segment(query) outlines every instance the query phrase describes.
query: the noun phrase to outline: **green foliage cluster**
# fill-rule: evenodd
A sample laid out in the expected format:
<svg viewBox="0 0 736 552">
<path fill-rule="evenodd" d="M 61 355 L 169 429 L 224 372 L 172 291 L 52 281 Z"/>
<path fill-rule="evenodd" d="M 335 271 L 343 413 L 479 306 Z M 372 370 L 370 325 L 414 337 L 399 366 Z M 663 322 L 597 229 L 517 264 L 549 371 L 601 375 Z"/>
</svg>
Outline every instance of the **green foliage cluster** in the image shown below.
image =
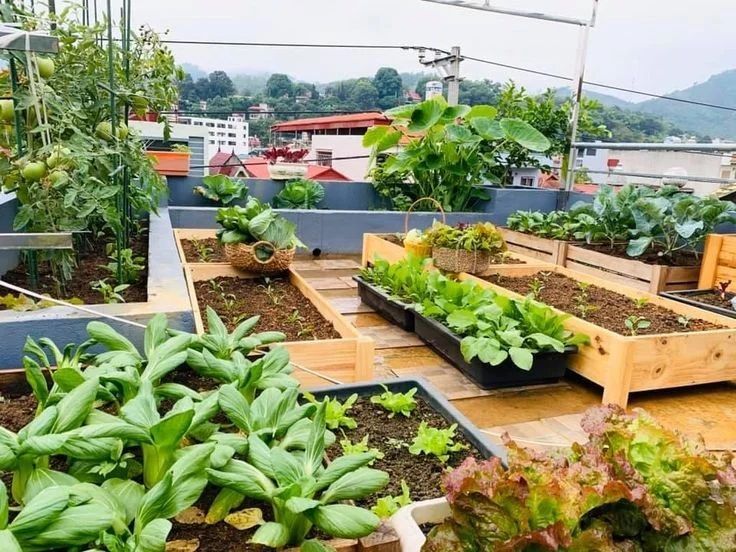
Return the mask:
<svg viewBox="0 0 736 552">
<path fill-rule="evenodd" d="M 529 297 L 523 300 L 516 300 L 499 294 L 472 281 L 458 281 L 443 275 L 438 271 L 424 271 L 423 262 L 414 258 L 410 255 L 407 259 L 391 264 L 379 259 L 370 267 L 363 270 L 360 275 L 367 281 L 403 301 L 412 304 L 416 311 L 428 317 L 435 319 L 462 338 L 461 350 L 466 362 L 476 358 L 495 367 L 509 359 L 521 370 L 532 370 L 535 353 L 542 351 L 552 351 L 563 352 L 566 346 L 586 343 L 589 337 L 566 330 L 563 323 L 570 316 L 556 314 L 551 308 Z"/>
<path fill-rule="evenodd" d="M 203 177 L 202 184 L 194 188 L 194 193 L 201 195 L 205 198 L 222 204 L 223 205 L 228 205 L 236 201 L 245 199 L 248 195 L 248 189 L 244 182 L 240 180 L 231 178 L 225 175 L 218 174 Z"/>
<path fill-rule="evenodd" d="M 587 243 L 604 243 L 613 248 L 619 242 L 627 243 L 626 251 L 629 256 L 638 257 L 647 253 L 653 253 L 661 257 L 672 258 L 675 253 L 682 250 L 697 251 L 702 245 L 706 237 L 719 224 L 736 221 L 736 204 L 711 197 L 701 197 L 681 192 L 677 187 L 665 186 L 656 189 L 640 186 L 627 185 L 617 192 L 609 186 L 602 186 L 591 204 L 577 204 L 568 212 L 555 211 L 547 214 L 519 211 L 509 216 L 507 223 L 510 229 L 555 239 L 566 239 L 583 240 Z"/>
<path fill-rule="evenodd" d="M 425 242 L 435 247 L 458 249 L 469 251 L 481 251 L 495 253 L 503 253 L 506 249 L 506 244 L 501 234 L 493 224 L 488 222 L 483 223 L 467 224 L 461 223 L 455 226 L 451 226 L 441 223 L 435 222 L 432 227 L 424 232 Z"/>
<path fill-rule="evenodd" d="M 377 456 L 372 452 L 349 452 L 325 464 L 325 449 L 336 441 L 327 427 L 327 414 L 335 420 L 335 406 L 300 401 L 298 383 L 292 378 L 288 352 L 279 346 L 253 357 L 262 346 L 285 339 L 279 332 L 252 333 L 259 317 L 246 320 L 230 333 L 212 309 L 208 311 L 209 332 L 199 336 L 171 330 L 163 314 L 154 317 L 145 330 L 143 350 L 138 350 L 128 339 L 103 322 L 88 324 L 89 340 L 78 346 L 68 345 L 61 351 L 50 339 L 27 340 L 24 364 L 27 379 L 39 405 L 34 419 L 16 433 L 0 426 L 0 470 L 12 476 L 12 497 L 19 506 L 12 522 L 8 518 L 9 501 L 5 486 L 0 484 L 0 543 L 3 551 L 28 552 L 66 548 L 115 552 L 164 552 L 172 518 L 194 504 L 209 483 L 220 489 L 206 516 L 208 524 L 220 521 L 249 498 L 272 510 L 264 522 L 262 513 L 255 517 L 253 542 L 274 548 L 302 545 L 304 550 L 328 550 L 321 542 L 305 539 L 313 527 L 331 537 L 356 538 L 367 535 L 379 525 L 379 518 L 369 511 L 347 503 L 377 493 L 389 481 L 387 473 L 367 467 Z M 210 391 L 200 391 L 167 380 L 169 375 L 185 367 L 220 384 Z"/>
<path fill-rule="evenodd" d="M 414 396 L 418 389 L 415 387 L 404 393 L 389 391 L 385 385 L 382 385 L 384 391 L 380 395 L 372 396 L 370 400 L 372 404 L 378 404 L 384 409 L 389 412 L 389 418 L 393 418 L 397 414 L 401 414 L 406 417 L 410 416 L 412 411 L 416 408 L 417 404 Z"/>
<path fill-rule="evenodd" d="M 59 51 L 52 60 L 30 55 L 32 67 L 28 67 L 25 55 L 9 52 L 2 56 L 18 68 L 20 85 L 13 92 L 9 72 L 0 72 L 0 92 L 9 99 L 4 133 L 0 133 L 0 145 L 5 153 L 0 158 L 0 176 L 3 191 L 14 192 L 21 204 L 13 224 L 16 231 L 35 232 L 91 231 L 93 235 L 109 236 L 122 228 L 124 218 L 142 212 L 155 211 L 165 190 L 163 179 L 156 173 L 139 137 L 123 124 L 125 102 L 138 114 L 167 110 L 176 99 L 178 71 L 172 55 L 154 32 L 144 28 L 132 36 L 129 81 L 125 75 L 126 59 L 120 43 L 113 43 L 113 68 L 119 95 L 115 116 L 120 126 L 112 132 L 109 92 L 99 84 L 108 82 L 108 45 L 103 39 L 107 25 L 102 22 L 89 26 L 81 23 L 81 5 L 72 5 L 60 11 L 51 26 L 48 19 L 34 16 L 15 3 L 2 10 L 3 21 L 21 20 L 26 30 L 47 32 L 59 39 Z M 54 277 L 62 285 L 69 280 L 76 265 L 74 251 L 39 251 L 40 260 L 50 262 Z M 131 213 L 122 212 L 119 204 L 123 181 L 119 166 L 125 167 L 133 183 L 130 188 Z M 16 120 L 21 126 L 23 153 L 19 152 L 12 123 Z M 41 78 L 36 75 L 35 66 L 44 67 Z"/>
<path fill-rule="evenodd" d="M 477 202 L 489 198 L 481 185 L 488 182 L 499 182 L 498 171 L 512 144 L 525 151 L 544 152 L 552 146 L 549 140 L 537 130 L 520 118 L 503 117 L 497 120 L 497 110 L 490 106 L 449 106 L 441 96 L 418 104 L 398 107 L 384 113 L 393 122 L 389 125 L 373 126 L 364 136 L 363 145 L 372 148 L 374 156 L 386 153 L 387 157 L 383 163 L 383 175 L 398 175 L 406 182 L 403 194 L 415 201 L 427 197 L 437 200 L 445 211 L 461 211 L 471 209 Z M 412 139 L 397 153 L 388 153 L 407 135 Z"/>
<path fill-rule="evenodd" d="M 589 438 L 586 444 L 550 453 L 537 453 L 523 449 L 508 439 L 506 443 L 509 452 L 508 469 L 504 469 L 497 458 L 482 462 L 469 458 L 459 467 L 445 476 L 444 484 L 452 513 L 444 523 L 432 530 L 423 549 L 429 552 L 454 552 L 460 550 L 616 551 L 625 550 L 668 552 L 705 550 L 721 552 L 733 550 L 736 539 L 736 474 L 729 454 L 725 459 L 703 452 L 704 447 L 684 441 L 680 435 L 664 428 L 644 413 L 627 414 L 618 406 L 594 408 L 585 415 L 582 425 Z"/>
<path fill-rule="evenodd" d="M 295 247 L 305 247 L 296 235 L 296 225 L 275 212 L 268 204 L 264 204 L 256 198 L 250 197 L 244 207 L 237 205 L 218 209 L 216 219 L 221 228 L 217 232 L 217 237 L 223 244 L 233 244 L 238 243 L 253 244 L 259 241 L 266 241 L 272 244 L 277 249 L 291 249 Z"/>
<path fill-rule="evenodd" d="M 310 179 L 299 179 L 286 183 L 284 187 L 273 199 L 272 203 L 276 208 L 295 209 L 316 209 L 319 203 L 324 199 L 325 193 L 324 187 L 320 184 Z"/>
<path fill-rule="evenodd" d="M 457 452 L 467 449 L 467 445 L 455 441 L 455 433 L 457 428 L 457 424 L 453 424 L 447 428 L 437 428 L 429 426 L 426 421 L 422 421 L 418 428 L 417 433 L 409 447 L 409 452 L 414 455 L 429 455 L 437 457 L 443 463 L 449 459 L 450 453 Z"/>
</svg>

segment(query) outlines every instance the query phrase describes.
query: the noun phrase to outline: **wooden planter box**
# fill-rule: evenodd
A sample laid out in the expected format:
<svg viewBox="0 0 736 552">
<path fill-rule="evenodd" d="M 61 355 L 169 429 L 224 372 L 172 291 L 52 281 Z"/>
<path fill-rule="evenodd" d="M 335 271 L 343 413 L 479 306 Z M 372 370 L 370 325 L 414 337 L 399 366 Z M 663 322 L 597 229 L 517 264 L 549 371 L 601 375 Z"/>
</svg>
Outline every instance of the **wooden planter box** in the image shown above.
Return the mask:
<svg viewBox="0 0 736 552">
<path fill-rule="evenodd" d="M 288 273 L 289 280 L 317 309 L 328 321 L 332 322 L 341 338 L 337 339 L 288 342 L 282 344 L 289 352 L 293 363 L 323 374 L 335 380 L 347 383 L 370 380 L 373 376 L 374 354 L 374 341 L 368 337 L 364 336 L 338 312 L 334 308 L 331 303 L 315 290 L 295 270 L 290 269 Z M 258 276 L 242 272 L 228 265 L 211 263 L 185 264 L 184 270 L 195 320 L 196 333 L 200 334 L 204 333 L 203 319 L 198 304 L 194 286 L 194 282 L 212 279 L 219 276 L 253 278 Z M 294 374 L 304 387 L 312 387 L 326 384 L 324 379 L 296 368 Z"/>
<path fill-rule="evenodd" d="M 649 264 L 633 259 L 628 259 L 609 255 L 588 249 L 576 242 L 568 242 L 543 238 L 506 229 L 501 229 L 510 251 L 517 252 L 583 273 L 617 282 L 623 285 L 653 293 L 694 288 L 697 284 L 700 267 L 681 267 Z"/>
<path fill-rule="evenodd" d="M 566 327 L 576 332 L 587 334 L 591 340 L 591 346 L 581 346 L 579 352 L 569 358 L 569 369 L 603 387 L 603 403 L 613 403 L 625 407 L 630 393 L 736 380 L 736 320 L 664 298 L 611 281 L 561 267 L 552 267 L 552 271 L 634 298 L 645 298 L 651 303 L 692 318 L 699 318 L 725 327 L 725 329 L 695 332 L 632 336 L 624 336 L 573 316 L 566 323 Z M 539 270 L 531 267 L 520 266 L 498 270 L 504 276 L 521 276 L 533 274 Z M 459 279 L 469 279 L 509 296 L 522 297 L 511 291 L 470 275 L 461 274 Z"/>
<path fill-rule="evenodd" d="M 181 240 L 193 240 L 216 239 L 216 231 L 212 229 L 174 229 L 174 233 L 177 250 L 182 265 L 186 265 L 190 264 L 197 265 L 201 265 L 205 264 L 210 265 L 214 264 L 219 265 L 231 266 L 227 262 L 209 263 L 204 263 L 200 261 L 187 261 Z"/>
<path fill-rule="evenodd" d="M 406 250 L 403 246 L 393 243 L 383 238 L 381 234 L 372 234 L 367 233 L 363 235 L 362 266 L 368 266 L 377 257 L 392 263 L 399 261 L 405 258 L 408 254 Z M 492 265 L 485 274 L 493 274 L 497 272 L 497 268 L 501 268 L 519 266 L 534 266 L 538 268 L 543 268 L 549 266 L 547 263 L 543 262 L 536 258 L 514 253 L 510 256 L 525 263 L 524 265 L 514 264 L 500 264 Z"/>
<path fill-rule="evenodd" d="M 697 289 L 713 289 L 719 282 L 731 280 L 732 284 L 728 287 L 728 291 L 736 291 L 736 234 L 725 235 L 721 234 L 709 234 L 706 240 L 699 278 L 697 285 Z M 696 288 L 695 284 L 691 288 Z"/>
<path fill-rule="evenodd" d="M 155 160 L 155 170 L 160 174 L 166 176 L 187 176 L 189 173 L 190 160 L 191 154 L 187 152 L 161 151 L 148 151 L 147 155 Z"/>
</svg>

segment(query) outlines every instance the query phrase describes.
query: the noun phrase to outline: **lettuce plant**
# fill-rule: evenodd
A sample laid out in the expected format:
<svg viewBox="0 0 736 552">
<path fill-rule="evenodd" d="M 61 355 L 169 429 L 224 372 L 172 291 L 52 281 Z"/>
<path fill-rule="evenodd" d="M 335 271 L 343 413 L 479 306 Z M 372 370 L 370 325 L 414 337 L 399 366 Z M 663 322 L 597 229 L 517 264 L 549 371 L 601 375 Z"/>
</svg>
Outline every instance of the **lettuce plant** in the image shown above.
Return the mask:
<svg viewBox="0 0 736 552">
<path fill-rule="evenodd" d="M 226 205 L 245 198 L 248 194 L 248 189 L 244 182 L 229 178 L 227 175 L 217 174 L 215 175 L 209 175 L 202 178 L 202 185 L 194 187 L 194 193 L 198 194 L 207 199 Z"/>
<path fill-rule="evenodd" d="M 521 449 L 508 439 L 509 465 L 506 471 L 497 457 L 481 463 L 470 457 L 457 469 L 447 475 L 444 481 L 452 516 L 429 534 L 424 550 L 435 552 L 466 550 L 603 550 L 681 551 L 690 550 L 732 551 L 736 537 L 736 472 L 727 459 L 716 459 L 655 422 L 644 413 L 628 415 L 621 408 L 611 406 L 594 409 L 585 415 L 582 426 L 590 436 L 588 443 L 555 453 L 540 454 Z"/>
<path fill-rule="evenodd" d="M 336 398 L 332 398 L 325 396 L 322 401 L 318 401 L 311 393 L 304 392 L 303 395 L 306 400 L 315 405 L 324 405 L 325 411 L 326 424 L 329 429 L 336 429 L 343 427 L 350 429 L 355 429 L 358 423 L 351 417 L 347 415 L 349 411 L 357 401 L 358 397 L 357 393 L 352 394 L 343 402 Z"/>
<path fill-rule="evenodd" d="M 467 445 L 455 442 L 455 433 L 457 429 L 457 424 L 453 424 L 447 428 L 437 428 L 431 427 L 423 420 L 418 427 L 417 433 L 409 447 L 409 452 L 414 455 L 419 455 L 423 454 L 437 457 L 444 464 L 449 458 L 450 453 L 468 449 Z"/>
<path fill-rule="evenodd" d="M 376 503 L 370 510 L 382 519 L 387 519 L 394 515 L 399 509 L 412 503 L 410 493 L 410 489 L 403 478 L 401 481 L 401 494 L 396 496 L 389 495 L 377 499 Z"/>
<path fill-rule="evenodd" d="M 278 249 L 289 249 L 297 247 L 305 247 L 296 235 L 296 225 L 275 212 L 268 204 L 264 204 L 255 198 L 250 198 L 245 207 L 235 206 L 218 209 L 216 219 L 222 227 L 217 232 L 218 239 L 225 244 L 234 244 L 238 243 L 253 244 L 259 241 L 268 241 Z"/>
<path fill-rule="evenodd" d="M 325 447 L 325 406 L 321 405 L 317 411 L 308 436 L 303 454 L 293 455 L 279 447 L 269 448 L 256 433 L 250 436 L 247 461 L 231 459 L 221 469 L 211 468 L 206 470 L 210 481 L 219 486 L 231 489 L 246 496 L 269 504 L 273 512 L 273 521 L 262 524 L 252 538 L 252 542 L 275 548 L 302 544 L 313 526 L 330 536 L 342 538 L 357 538 L 370 534 L 381 522 L 376 515 L 364 509 L 340 502 L 364 498 L 383 488 L 388 483 L 388 474 L 365 466 L 374 458 L 370 453 L 338 457 L 325 468 L 323 462 Z"/>
<path fill-rule="evenodd" d="M 287 183 L 284 187 L 273 199 L 273 204 L 275 208 L 296 209 L 316 209 L 318 204 L 324 199 L 325 193 L 324 187 L 320 184 L 312 180 L 306 179 L 299 179 Z"/>
<path fill-rule="evenodd" d="M 389 412 L 389 418 L 393 418 L 397 414 L 401 414 L 408 418 L 417 405 L 416 399 L 414 397 L 417 391 L 416 386 L 405 393 L 396 393 L 389 391 L 387 387 L 382 384 L 381 386 L 385 391 L 379 395 L 372 396 L 369 402 L 380 405 L 384 409 Z"/>
</svg>

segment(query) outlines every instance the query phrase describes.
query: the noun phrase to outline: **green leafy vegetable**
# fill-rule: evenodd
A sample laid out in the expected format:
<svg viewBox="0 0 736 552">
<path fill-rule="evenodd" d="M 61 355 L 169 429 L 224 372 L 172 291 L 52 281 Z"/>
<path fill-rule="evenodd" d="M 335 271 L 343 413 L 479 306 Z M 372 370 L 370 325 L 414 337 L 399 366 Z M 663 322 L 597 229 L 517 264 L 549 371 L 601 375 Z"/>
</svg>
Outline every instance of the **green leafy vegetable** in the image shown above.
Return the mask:
<svg viewBox="0 0 736 552">
<path fill-rule="evenodd" d="M 401 483 L 401 487 L 402 491 L 401 495 L 395 496 L 390 495 L 379 498 L 371 509 L 372 512 L 382 519 L 387 519 L 396 513 L 399 509 L 412 503 L 410 495 L 410 489 L 406 483 L 402 478 Z"/>
<path fill-rule="evenodd" d="M 409 417 L 411 413 L 416 407 L 416 399 L 413 398 L 417 391 L 416 387 L 411 389 L 405 393 L 396 393 L 389 391 L 385 385 L 382 385 L 384 392 L 379 395 L 373 396 L 370 399 L 371 403 L 378 404 L 390 413 L 389 418 L 393 417 L 397 414 L 401 414 L 406 417 Z"/>
<path fill-rule="evenodd" d="M 207 199 L 226 205 L 242 199 L 246 198 L 248 194 L 248 189 L 244 182 L 229 177 L 221 174 L 202 177 L 202 185 L 194 187 L 194 192 L 202 196 Z"/>
<path fill-rule="evenodd" d="M 453 424 L 448 428 L 441 429 L 428 426 L 423 420 L 418 428 L 417 433 L 409 447 L 409 452 L 414 455 L 418 455 L 422 454 L 435 456 L 443 463 L 447 462 L 450 453 L 468 449 L 467 445 L 455 442 L 455 433 L 457 428 L 457 424 Z"/>
<path fill-rule="evenodd" d="M 238 243 L 253 244 L 259 241 L 268 241 L 277 249 L 291 249 L 297 247 L 306 247 L 296 235 L 296 225 L 275 212 L 268 204 L 264 204 L 255 198 L 250 198 L 245 207 L 237 206 L 222 208 L 217 211 L 216 221 L 222 226 L 217 232 L 218 239 L 225 244 L 233 244 Z"/>
<path fill-rule="evenodd" d="M 336 429 L 343 427 L 350 429 L 355 429 L 357 425 L 356 421 L 347 415 L 348 412 L 357 401 L 359 395 L 355 394 L 350 395 L 344 402 L 340 402 L 337 398 L 331 398 L 326 395 L 322 401 L 317 401 L 315 397 L 310 393 L 304 391 L 303 396 L 311 403 L 318 405 L 322 404 L 325 405 L 325 410 L 326 424 L 329 429 Z"/>
<path fill-rule="evenodd" d="M 284 187 L 273 199 L 273 204 L 275 208 L 296 209 L 316 209 L 319 203 L 324 199 L 325 193 L 324 187 L 318 183 L 308 179 L 299 179 L 287 183 Z"/>
</svg>

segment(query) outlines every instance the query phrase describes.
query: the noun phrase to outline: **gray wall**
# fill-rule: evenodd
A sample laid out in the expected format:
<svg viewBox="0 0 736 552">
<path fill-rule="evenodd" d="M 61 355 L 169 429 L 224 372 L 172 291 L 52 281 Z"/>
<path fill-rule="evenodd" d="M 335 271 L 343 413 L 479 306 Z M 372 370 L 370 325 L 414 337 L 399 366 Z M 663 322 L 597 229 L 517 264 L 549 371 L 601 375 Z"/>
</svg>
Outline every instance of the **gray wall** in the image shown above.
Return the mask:
<svg viewBox="0 0 736 552">
<path fill-rule="evenodd" d="M 13 222 L 17 211 L 18 205 L 14 195 L 0 192 L 0 233 L 8 233 L 13 232 Z M 0 250 L 0 277 L 9 270 L 17 266 L 19 257 L 18 251 L 6 251 Z"/>
</svg>

